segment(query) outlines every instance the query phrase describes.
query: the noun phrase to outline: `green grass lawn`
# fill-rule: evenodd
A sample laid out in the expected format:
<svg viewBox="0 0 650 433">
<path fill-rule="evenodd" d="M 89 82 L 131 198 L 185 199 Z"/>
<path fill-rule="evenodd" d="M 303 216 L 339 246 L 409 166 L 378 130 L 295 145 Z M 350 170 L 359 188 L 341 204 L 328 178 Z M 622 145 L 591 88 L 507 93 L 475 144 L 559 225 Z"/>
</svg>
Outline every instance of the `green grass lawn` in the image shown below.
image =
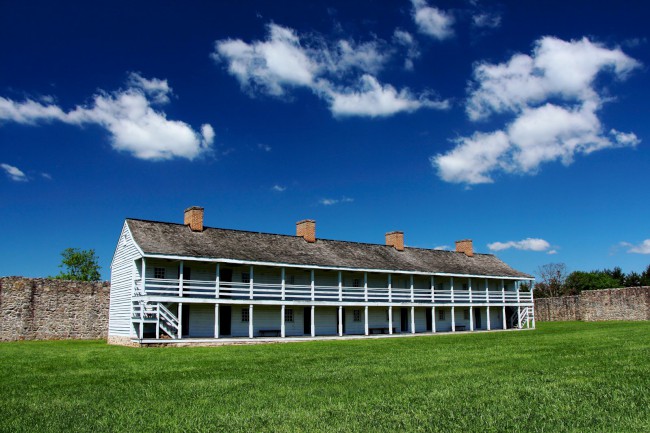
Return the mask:
<svg viewBox="0 0 650 433">
<path fill-rule="evenodd" d="M 539 323 L 536 331 L 430 336 L 402 338 L 199 348 L 159 348 L 139 349 L 109 346 L 99 341 L 34 342 L 0 343 L 0 431 L 365 431 L 396 431 L 485 432 L 572 431 L 650 432 L 650 322 L 570 323 Z"/>
</svg>

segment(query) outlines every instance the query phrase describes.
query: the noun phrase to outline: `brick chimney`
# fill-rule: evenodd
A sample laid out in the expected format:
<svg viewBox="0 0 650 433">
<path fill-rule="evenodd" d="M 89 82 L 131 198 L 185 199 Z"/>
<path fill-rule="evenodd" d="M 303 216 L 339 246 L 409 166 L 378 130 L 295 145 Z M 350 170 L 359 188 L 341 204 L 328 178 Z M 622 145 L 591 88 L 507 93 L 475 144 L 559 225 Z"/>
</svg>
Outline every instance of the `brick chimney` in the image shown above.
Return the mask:
<svg viewBox="0 0 650 433">
<path fill-rule="evenodd" d="M 385 241 L 387 246 L 393 246 L 396 250 L 400 251 L 404 251 L 404 233 L 401 231 L 393 231 L 385 234 Z"/>
<path fill-rule="evenodd" d="M 465 254 L 465 255 L 469 257 L 473 257 L 474 253 L 473 252 L 473 244 L 471 239 L 467 239 L 463 240 L 460 240 L 455 242 L 456 248 L 456 252 L 461 252 Z"/>
<path fill-rule="evenodd" d="M 296 236 L 305 238 L 304 239 L 308 242 L 312 243 L 316 241 L 315 232 L 315 227 L 316 223 L 315 220 L 306 219 L 296 223 Z"/>
<path fill-rule="evenodd" d="M 184 213 L 184 224 L 189 226 L 192 231 L 199 232 L 203 231 L 203 226 L 204 208 L 202 207 L 193 206 L 186 209 Z"/>
</svg>

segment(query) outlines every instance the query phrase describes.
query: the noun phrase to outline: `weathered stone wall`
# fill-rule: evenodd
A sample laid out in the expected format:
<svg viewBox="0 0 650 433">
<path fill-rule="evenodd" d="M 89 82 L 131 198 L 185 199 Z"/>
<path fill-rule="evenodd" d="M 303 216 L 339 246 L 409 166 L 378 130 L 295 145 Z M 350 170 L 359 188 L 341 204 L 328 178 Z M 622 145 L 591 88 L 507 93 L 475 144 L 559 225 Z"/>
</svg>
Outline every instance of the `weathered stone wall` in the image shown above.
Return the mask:
<svg viewBox="0 0 650 433">
<path fill-rule="evenodd" d="M 0 280 L 0 341 L 66 339 L 98 339 L 107 337 L 110 287 L 110 282 L 86 282 L 46 279 L 40 278 L 4 277 Z"/>
<path fill-rule="evenodd" d="M 635 288 L 623 288 L 583 291 L 580 295 L 563 297 L 535 299 L 535 318 L 539 321 L 568 321 L 575 320 L 594 321 L 617 320 L 650 320 L 650 287 L 639 287 Z"/>
</svg>

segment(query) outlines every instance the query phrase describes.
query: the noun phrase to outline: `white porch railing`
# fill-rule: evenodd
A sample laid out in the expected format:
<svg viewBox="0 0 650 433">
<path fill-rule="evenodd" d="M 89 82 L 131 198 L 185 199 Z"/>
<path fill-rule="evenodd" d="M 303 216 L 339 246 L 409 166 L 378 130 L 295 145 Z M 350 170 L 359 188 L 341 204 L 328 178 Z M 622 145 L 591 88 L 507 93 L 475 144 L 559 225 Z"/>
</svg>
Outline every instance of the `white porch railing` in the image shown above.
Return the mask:
<svg viewBox="0 0 650 433">
<path fill-rule="evenodd" d="M 255 283 L 243 282 L 222 282 L 217 286 L 216 281 L 198 280 L 184 280 L 181 286 L 179 279 L 167 279 L 147 278 L 143 288 L 139 280 L 136 284 L 135 295 L 196 297 L 203 298 L 270 300 L 306 301 L 337 301 L 341 298 L 342 302 L 364 302 L 367 298 L 368 302 L 400 302 L 433 303 L 517 303 L 518 299 L 523 303 L 532 303 L 532 292 L 518 292 L 509 291 L 461 290 L 437 290 L 414 288 L 412 293 L 410 288 L 368 287 L 367 293 L 365 287 L 348 287 L 330 286 L 314 285 L 313 292 L 311 285 L 286 284 L 283 292 L 282 284 L 262 283 Z"/>
</svg>

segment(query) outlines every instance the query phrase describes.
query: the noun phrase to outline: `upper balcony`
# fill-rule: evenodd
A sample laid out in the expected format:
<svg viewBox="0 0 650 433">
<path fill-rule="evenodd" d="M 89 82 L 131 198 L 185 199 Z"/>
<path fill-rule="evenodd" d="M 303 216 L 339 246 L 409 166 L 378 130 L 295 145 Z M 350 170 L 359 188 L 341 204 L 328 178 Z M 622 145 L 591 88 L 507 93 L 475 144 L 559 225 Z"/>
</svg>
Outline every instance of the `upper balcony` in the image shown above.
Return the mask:
<svg viewBox="0 0 650 433">
<path fill-rule="evenodd" d="M 390 287 L 378 287 L 331 285 L 274 283 L 242 282 L 219 282 L 212 280 L 190 280 L 155 278 L 146 278 L 144 286 L 141 279 L 135 280 L 134 294 L 141 296 L 220 299 L 264 301 L 286 301 L 366 303 L 385 303 L 452 304 L 503 304 L 532 303 L 532 293 L 527 291 L 493 290 L 481 290 L 439 290 L 431 287 L 423 288 L 412 285 L 406 288 Z"/>
</svg>

